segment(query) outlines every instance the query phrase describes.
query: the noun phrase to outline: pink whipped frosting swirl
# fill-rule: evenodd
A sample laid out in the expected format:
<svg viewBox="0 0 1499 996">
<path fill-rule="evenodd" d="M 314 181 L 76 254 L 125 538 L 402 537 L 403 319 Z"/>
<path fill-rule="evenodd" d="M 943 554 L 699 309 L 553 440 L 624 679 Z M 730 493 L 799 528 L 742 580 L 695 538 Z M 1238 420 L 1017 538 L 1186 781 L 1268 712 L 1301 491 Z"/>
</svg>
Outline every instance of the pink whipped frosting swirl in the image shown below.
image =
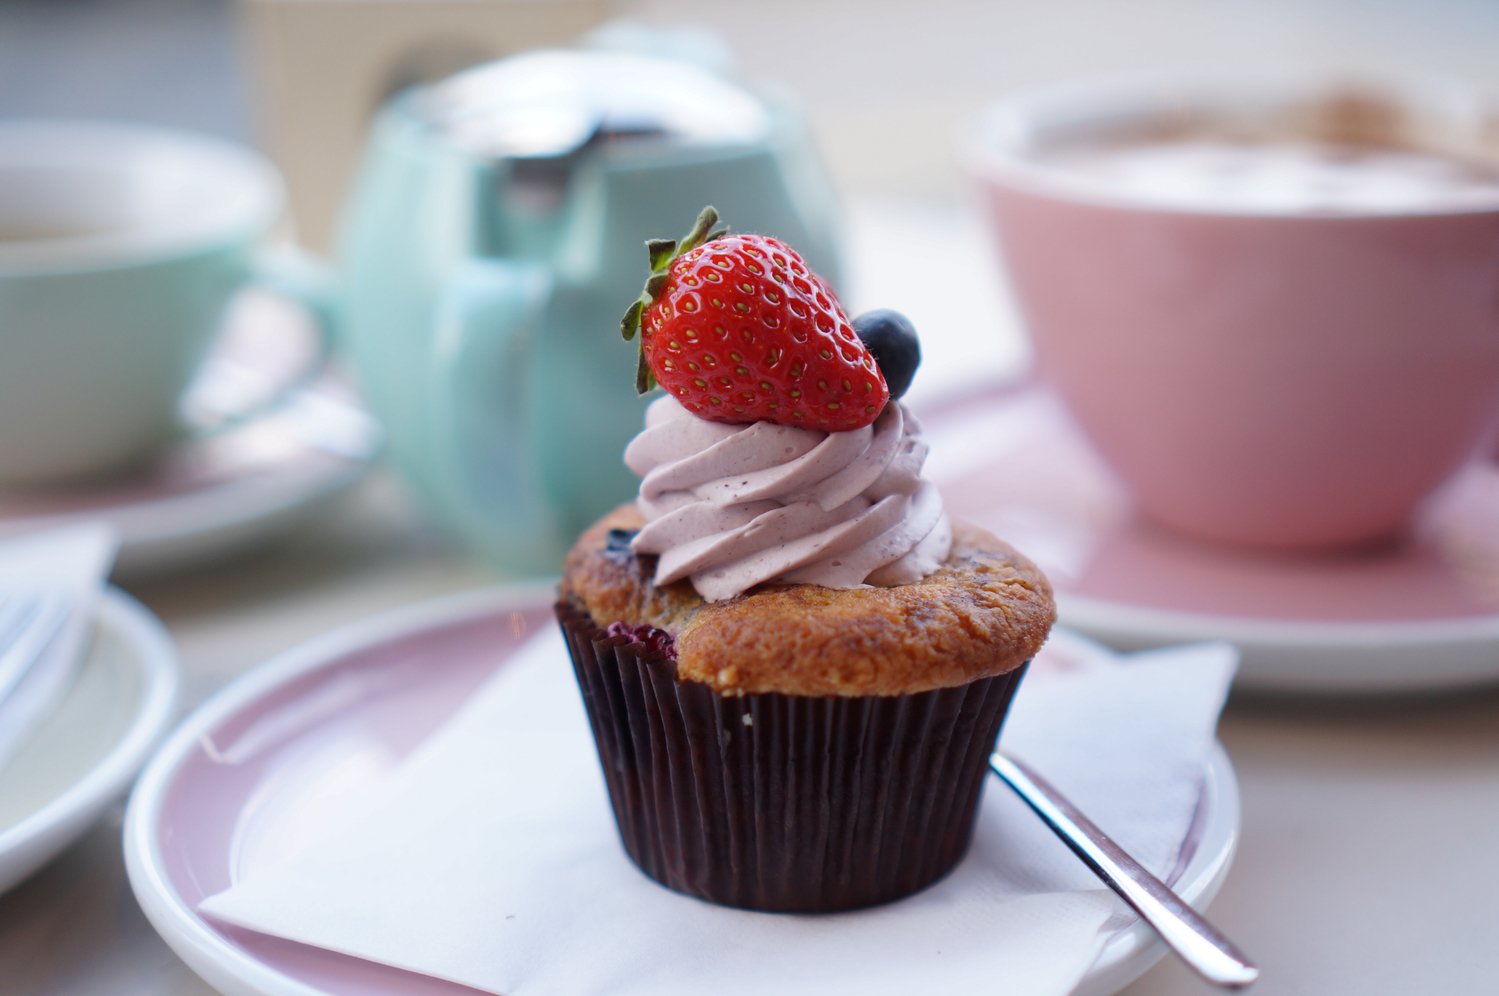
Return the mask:
<svg viewBox="0 0 1499 996">
<path fill-rule="evenodd" d="M 687 577 L 708 602 L 732 597 L 761 582 L 810 583 L 843 590 L 868 585 L 887 587 L 917 581 L 936 570 L 951 552 L 952 530 L 936 488 L 919 475 L 927 453 L 918 421 L 899 404 L 889 404 L 873 424 L 858 430 L 830 433 L 762 422 L 732 426 L 698 418 L 669 396 L 655 401 L 647 410 L 646 427 L 626 448 L 625 463 L 642 478 L 637 504 L 647 523 L 631 542 L 634 552 L 659 554 L 655 583 L 665 584 Z"/>
</svg>

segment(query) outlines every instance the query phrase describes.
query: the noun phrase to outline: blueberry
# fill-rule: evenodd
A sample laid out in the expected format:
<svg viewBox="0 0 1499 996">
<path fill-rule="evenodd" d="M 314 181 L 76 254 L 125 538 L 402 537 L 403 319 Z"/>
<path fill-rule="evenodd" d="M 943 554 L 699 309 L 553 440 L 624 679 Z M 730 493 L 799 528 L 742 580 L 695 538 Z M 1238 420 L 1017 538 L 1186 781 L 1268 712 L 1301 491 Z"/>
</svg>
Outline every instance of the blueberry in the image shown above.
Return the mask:
<svg viewBox="0 0 1499 996">
<path fill-rule="evenodd" d="M 613 552 L 631 552 L 630 543 L 638 531 L 615 528 L 608 531 L 606 538 L 606 550 Z"/>
<path fill-rule="evenodd" d="M 853 328 L 879 366 L 887 384 L 891 401 L 897 399 L 906 393 L 920 360 L 920 346 L 914 327 L 905 316 L 892 310 L 881 309 L 867 312 L 853 319 Z"/>
</svg>

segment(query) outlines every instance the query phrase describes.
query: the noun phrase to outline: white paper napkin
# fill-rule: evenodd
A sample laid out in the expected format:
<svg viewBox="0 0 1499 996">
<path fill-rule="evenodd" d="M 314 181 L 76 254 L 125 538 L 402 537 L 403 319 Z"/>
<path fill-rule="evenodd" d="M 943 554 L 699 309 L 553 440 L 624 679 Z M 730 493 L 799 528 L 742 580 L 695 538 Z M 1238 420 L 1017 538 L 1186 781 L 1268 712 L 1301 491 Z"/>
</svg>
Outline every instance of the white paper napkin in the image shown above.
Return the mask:
<svg viewBox="0 0 1499 996">
<path fill-rule="evenodd" d="M 0 769 L 24 745 L 37 726 L 51 713 L 70 688 L 89 641 L 103 585 L 119 548 L 113 528 L 104 523 L 88 523 L 0 540 L 0 591 L 64 592 L 72 601 L 72 609 L 47 646 L 16 685 L 0 699 Z"/>
<path fill-rule="evenodd" d="M 532 640 L 442 728 L 405 761 L 359 812 L 316 844 L 204 901 L 198 910 L 219 920 L 509 996 L 688 996 L 882 994 L 967 991 L 1032 996 L 1069 993 L 1097 955 L 1115 900 L 1005 787 L 990 779 L 970 854 L 946 880 L 912 898 L 870 910 L 818 916 L 755 913 L 718 907 L 665 890 L 636 870 L 621 848 L 585 716 L 560 637 L 548 631 Z M 1231 646 L 1212 644 L 1135 655 L 1126 663 L 1062 636 L 1032 665 L 1002 736 L 1003 747 L 1030 761 L 1157 874 L 1171 869 L 1195 808 L 1205 759 L 1237 656 Z"/>
</svg>

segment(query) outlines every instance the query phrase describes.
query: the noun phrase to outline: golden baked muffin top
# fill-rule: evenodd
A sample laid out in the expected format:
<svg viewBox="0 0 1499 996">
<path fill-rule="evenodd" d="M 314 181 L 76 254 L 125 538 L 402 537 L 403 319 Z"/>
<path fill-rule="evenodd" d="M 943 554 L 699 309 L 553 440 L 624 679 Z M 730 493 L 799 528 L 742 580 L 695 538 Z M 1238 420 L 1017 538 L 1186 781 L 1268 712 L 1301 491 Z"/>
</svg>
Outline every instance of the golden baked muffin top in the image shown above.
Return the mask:
<svg viewBox="0 0 1499 996">
<path fill-rule="evenodd" d="M 704 602 L 687 580 L 656 588 L 652 581 L 655 557 L 632 554 L 627 539 L 644 524 L 633 503 L 616 508 L 582 535 L 566 559 L 560 590 L 562 597 L 587 612 L 598 626 L 648 624 L 674 636 L 678 679 L 704 683 L 723 695 L 776 693 L 810 696 L 901 695 L 954 686 L 1012 670 L 1031 658 L 1043 643 L 1056 614 L 1050 584 L 1034 564 L 991 533 L 955 520 L 953 550 L 941 568 L 920 581 L 894 587 L 838 590 L 815 585 L 763 585 L 722 602 Z"/>
</svg>

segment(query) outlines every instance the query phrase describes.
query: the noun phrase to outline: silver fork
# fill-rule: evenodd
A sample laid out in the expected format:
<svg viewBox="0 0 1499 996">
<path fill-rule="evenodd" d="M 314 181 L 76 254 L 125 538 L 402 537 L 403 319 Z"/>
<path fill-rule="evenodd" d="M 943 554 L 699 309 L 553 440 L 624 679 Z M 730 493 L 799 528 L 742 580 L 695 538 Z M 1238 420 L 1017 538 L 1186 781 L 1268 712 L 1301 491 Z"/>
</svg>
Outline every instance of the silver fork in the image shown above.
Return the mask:
<svg viewBox="0 0 1499 996">
<path fill-rule="evenodd" d="M 74 598 L 67 592 L 58 588 L 0 590 L 0 702 L 4 701 L 18 686 L 57 634 L 74 608 Z"/>
</svg>

